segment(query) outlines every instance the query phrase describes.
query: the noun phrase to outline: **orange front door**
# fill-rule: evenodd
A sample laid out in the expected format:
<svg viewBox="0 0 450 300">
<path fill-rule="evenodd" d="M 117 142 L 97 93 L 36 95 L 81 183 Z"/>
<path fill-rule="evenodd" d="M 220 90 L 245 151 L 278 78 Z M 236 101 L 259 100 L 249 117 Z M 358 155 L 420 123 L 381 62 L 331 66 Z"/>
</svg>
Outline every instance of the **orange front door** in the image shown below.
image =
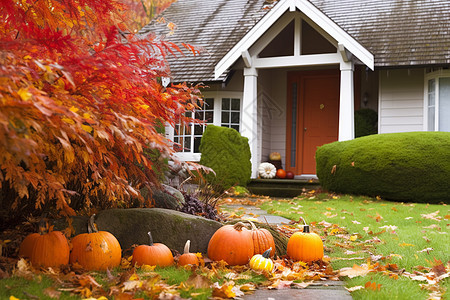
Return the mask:
<svg viewBox="0 0 450 300">
<path fill-rule="evenodd" d="M 288 98 L 287 131 L 286 169 L 292 171 L 295 175 L 308 174 L 316 174 L 315 158 L 315 154 L 317 147 L 330 142 L 337 141 L 338 137 L 339 99 L 339 71 L 331 70 L 327 71 L 293 72 L 288 74 Z"/>
</svg>

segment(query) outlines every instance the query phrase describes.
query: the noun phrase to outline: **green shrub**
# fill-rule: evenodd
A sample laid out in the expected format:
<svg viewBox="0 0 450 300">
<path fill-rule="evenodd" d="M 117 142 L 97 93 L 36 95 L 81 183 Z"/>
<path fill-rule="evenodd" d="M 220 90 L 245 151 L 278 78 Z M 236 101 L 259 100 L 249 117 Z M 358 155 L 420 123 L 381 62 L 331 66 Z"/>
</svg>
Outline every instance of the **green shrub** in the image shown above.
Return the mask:
<svg viewBox="0 0 450 300">
<path fill-rule="evenodd" d="M 369 108 L 366 108 L 355 111 L 355 137 L 360 137 L 379 133 L 378 132 L 378 116 L 377 112 Z"/>
<path fill-rule="evenodd" d="M 230 128 L 220 127 L 212 125 L 208 125 L 202 137 L 200 145 L 201 159 L 200 164 L 211 168 L 216 172 L 216 176 L 211 173 L 205 175 L 208 182 L 218 184 L 224 189 L 237 185 L 246 186 L 250 179 L 251 173 L 251 164 L 250 160 L 251 156 L 250 150 L 247 138 L 243 137 L 235 130 Z"/>
<path fill-rule="evenodd" d="M 450 132 L 410 132 L 404 133 L 383 134 L 367 136 L 344 142 L 336 142 L 319 147 L 316 153 L 317 173 L 321 186 L 327 190 L 342 193 L 377 196 L 390 200 L 438 203 L 450 203 Z"/>
</svg>

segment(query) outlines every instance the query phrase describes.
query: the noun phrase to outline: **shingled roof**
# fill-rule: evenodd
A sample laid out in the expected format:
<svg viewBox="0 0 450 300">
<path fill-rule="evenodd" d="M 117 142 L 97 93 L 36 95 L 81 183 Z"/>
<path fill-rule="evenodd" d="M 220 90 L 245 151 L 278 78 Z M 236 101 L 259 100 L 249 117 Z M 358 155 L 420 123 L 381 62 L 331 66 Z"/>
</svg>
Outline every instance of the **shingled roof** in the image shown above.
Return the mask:
<svg viewBox="0 0 450 300">
<path fill-rule="evenodd" d="M 376 68 L 385 67 L 450 64 L 450 1 L 443 0 L 308 0 L 374 55 Z M 152 31 L 159 35 L 166 35 L 166 39 L 179 44 L 183 42 L 202 48 L 203 52 L 196 56 L 189 54 L 168 59 L 175 81 L 205 82 L 214 81 L 214 68 L 221 58 L 269 11 L 263 8 L 267 0 L 178 0 L 161 15 L 165 21 L 175 23 L 177 27 L 172 35 L 165 23 L 155 21 L 143 28 L 142 33 Z M 226 74 L 218 79 L 223 80 Z"/>
</svg>

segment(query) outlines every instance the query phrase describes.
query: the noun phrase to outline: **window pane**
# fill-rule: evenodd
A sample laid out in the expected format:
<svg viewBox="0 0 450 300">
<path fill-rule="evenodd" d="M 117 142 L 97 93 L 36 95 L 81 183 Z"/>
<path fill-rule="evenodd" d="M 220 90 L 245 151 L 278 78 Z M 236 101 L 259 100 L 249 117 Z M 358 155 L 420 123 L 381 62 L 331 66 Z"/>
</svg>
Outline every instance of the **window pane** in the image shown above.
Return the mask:
<svg viewBox="0 0 450 300">
<path fill-rule="evenodd" d="M 230 121 L 230 113 L 228 112 L 222 112 L 222 123 L 229 123 Z"/>
<path fill-rule="evenodd" d="M 429 107 L 428 110 L 428 131 L 435 131 L 435 107 Z"/>
<path fill-rule="evenodd" d="M 231 102 L 231 110 L 238 110 L 239 112 L 240 108 L 240 99 L 232 99 Z"/>
<path fill-rule="evenodd" d="M 293 83 L 292 88 L 292 110 L 291 114 L 292 118 L 291 131 L 291 146 L 290 153 L 291 151 L 290 162 L 290 166 L 295 168 L 296 164 L 296 147 L 297 123 L 296 125 L 297 117 L 297 83 Z"/>
<path fill-rule="evenodd" d="M 185 137 L 184 143 L 184 147 L 183 152 L 190 152 L 191 146 L 191 137 Z"/>
<path fill-rule="evenodd" d="M 197 135 L 202 135 L 203 133 L 203 125 L 195 125 L 194 128 L 194 134 Z"/>
<path fill-rule="evenodd" d="M 231 125 L 231 129 L 232 128 L 238 131 L 239 133 L 239 125 Z"/>
<path fill-rule="evenodd" d="M 239 123 L 240 113 L 238 112 L 231 112 L 231 123 Z"/>
<path fill-rule="evenodd" d="M 428 81 L 428 106 L 434 106 L 435 104 L 435 79 L 433 79 Z"/>
<path fill-rule="evenodd" d="M 445 131 L 450 132 L 450 77 L 445 78 L 440 78 L 439 81 L 439 131 Z"/>
<path fill-rule="evenodd" d="M 202 111 L 196 111 L 195 114 L 195 119 L 203 120 L 203 116 L 204 112 Z"/>
<path fill-rule="evenodd" d="M 201 140 L 201 137 L 195 137 L 194 140 L 194 153 L 198 153 L 200 152 L 199 149 L 200 144 Z"/>
<path fill-rule="evenodd" d="M 228 98 L 222 98 L 222 110 L 230 110 L 230 99 Z"/>
<path fill-rule="evenodd" d="M 204 120 L 208 123 L 213 123 L 213 113 L 212 111 L 209 111 L 205 112 L 205 118 Z"/>
<path fill-rule="evenodd" d="M 204 104 L 205 109 L 211 110 L 214 109 L 214 99 L 212 98 L 206 98 L 204 102 L 205 102 L 205 106 Z"/>
</svg>

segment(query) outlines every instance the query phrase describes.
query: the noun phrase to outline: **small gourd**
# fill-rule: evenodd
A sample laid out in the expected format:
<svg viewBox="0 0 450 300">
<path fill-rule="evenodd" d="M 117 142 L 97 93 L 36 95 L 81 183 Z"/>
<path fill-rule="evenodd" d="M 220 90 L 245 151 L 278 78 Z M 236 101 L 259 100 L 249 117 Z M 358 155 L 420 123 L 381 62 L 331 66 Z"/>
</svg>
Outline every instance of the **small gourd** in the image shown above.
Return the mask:
<svg viewBox="0 0 450 300">
<path fill-rule="evenodd" d="M 310 262 L 317 260 L 322 259 L 324 254 L 323 249 L 323 243 L 319 235 L 315 233 L 310 232 L 309 224 L 308 226 L 304 220 L 305 224 L 303 228 L 303 232 L 297 232 L 292 235 L 289 239 L 287 246 L 287 255 L 296 261 Z"/>
<path fill-rule="evenodd" d="M 190 264 L 191 265 L 199 265 L 199 260 L 196 254 L 192 253 L 189 252 L 190 248 L 190 240 L 187 240 L 184 249 L 184 253 L 179 257 L 178 261 L 178 265 L 182 266 Z"/>
<path fill-rule="evenodd" d="M 23 240 L 19 248 L 19 256 L 21 257 L 28 258 L 33 266 L 46 268 L 51 267 L 59 267 L 62 265 L 67 265 L 69 262 L 69 255 L 70 251 L 68 242 L 64 234 L 60 231 L 52 231 L 51 229 L 46 232 L 48 225 L 42 218 L 39 225 L 39 232 L 30 234 Z"/>
<path fill-rule="evenodd" d="M 151 232 L 148 232 L 149 240 L 149 245 L 140 245 L 134 249 L 133 254 L 132 265 L 136 265 L 140 266 L 142 265 L 161 266 L 161 267 L 173 265 L 174 261 L 173 255 L 169 248 L 165 245 L 161 243 L 153 243 Z"/>
<path fill-rule="evenodd" d="M 121 259 L 121 247 L 114 235 L 106 231 L 98 231 L 94 223 L 95 214 L 90 217 L 88 224 L 88 233 L 79 234 L 72 239 L 72 250 L 70 254 L 70 263 L 77 263 L 87 270 L 104 270 L 113 268 L 120 265 Z"/>
<path fill-rule="evenodd" d="M 259 165 L 258 170 L 259 175 L 261 178 L 270 179 L 274 178 L 276 175 L 276 171 L 277 171 L 276 167 L 272 164 L 268 162 L 264 162 Z"/>
<path fill-rule="evenodd" d="M 272 260 L 270 258 L 270 254 L 272 250 L 272 248 L 268 248 L 263 254 L 257 254 L 252 257 L 249 264 L 251 269 L 255 270 L 256 271 L 265 271 L 263 270 L 270 272 L 273 270 L 274 264 Z"/>
</svg>

